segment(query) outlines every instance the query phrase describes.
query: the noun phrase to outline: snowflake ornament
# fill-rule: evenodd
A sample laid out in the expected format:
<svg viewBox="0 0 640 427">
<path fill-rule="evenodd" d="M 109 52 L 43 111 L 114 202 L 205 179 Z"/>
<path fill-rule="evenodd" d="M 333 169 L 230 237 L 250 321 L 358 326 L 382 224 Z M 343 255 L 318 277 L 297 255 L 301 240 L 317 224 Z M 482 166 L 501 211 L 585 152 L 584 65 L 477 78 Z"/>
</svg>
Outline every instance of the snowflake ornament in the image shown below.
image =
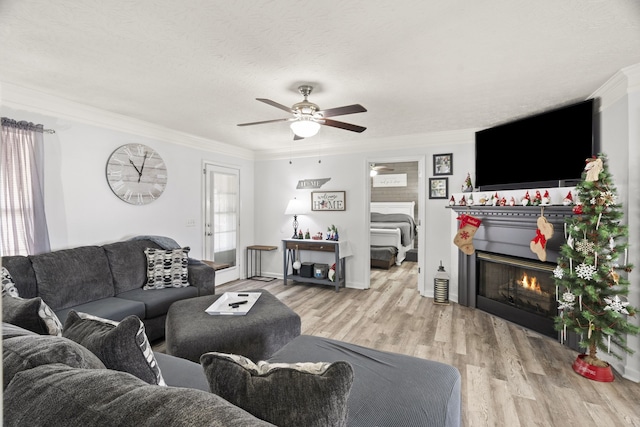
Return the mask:
<svg viewBox="0 0 640 427">
<path fill-rule="evenodd" d="M 569 291 L 564 293 L 563 292 L 562 298 L 559 302 L 558 310 L 564 310 L 565 308 L 572 309 L 575 303 L 575 295 Z"/>
<path fill-rule="evenodd" d="M 557 265 L 553 272 L 554 277 L 558 279 L 562 279 L 563 277 L 564 270 L 559 266 L 561 265 Z"/>
<path fill-rule="evenodd" d="M 586 263 L 582 263 L 576 267 L 576 273 L 579 278 L 587 280 L 591 280 L 593 276 L 596 272 L 597 270 L 595 266 L 584 264 Z"/>
<path fill-rule="evenodd" d="M 576 243 L 576 250 L 577 250 L 584 255 L 588 255 L 588 254 L 593 252 L 595 248 L 595 244 L 585 239 L 582 239 Z"/>
<path fill-rule="evenodd" d="M 625 307 L 629 305 L 629 302 L 621 301 L 617 294 L 613 299 L 607 298 L 605 296 L 604 300 L 608 305 L 603 309 L 606 311 L 613 311 L 624 314 L 629 314 Z"/>
</svg>

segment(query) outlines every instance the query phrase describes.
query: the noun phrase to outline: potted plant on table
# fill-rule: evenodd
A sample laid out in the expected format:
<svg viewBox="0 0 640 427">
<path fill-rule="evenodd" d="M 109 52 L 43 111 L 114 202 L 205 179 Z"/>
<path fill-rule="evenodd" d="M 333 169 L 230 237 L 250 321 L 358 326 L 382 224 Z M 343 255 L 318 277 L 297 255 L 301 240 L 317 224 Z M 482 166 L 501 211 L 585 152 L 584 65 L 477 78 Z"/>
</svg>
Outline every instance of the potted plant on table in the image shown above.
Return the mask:
<svg viewBox="0 0 640 427">
<path fill-rule="evenodd" d="M 640 333 L 640 328 L 629 321 L 629 317 L 635 316 L 638 310 L 626 301 L 630 283 L 626 277 L 633 267 L 628 261 L 628 227 L 620 222 L 623 215 L 621 207 L 616 201 L 617 196 L 604 154 L 599 154 L 597 158 L 587 159 L 581 181 L 576 187 L 578 199 L 573 209 L 575 215 L 565 221 L 565 239 L 554 275 L 559 313 L 555 318 L 555 326 L 564 342 L 568 331 L 574 331 L 580 339 L 579 346 L 588 352 L 578 356 L 573 365 L 574 370 L 585 377 L 598 381 L 613 381 L 614 377 L 607 362 L 597 357 L 597 350 L 606 351 L 621 360 L 616 348 L 630 354 L 634 352 L 626 344 L 626 335 Z"/>
</svg>

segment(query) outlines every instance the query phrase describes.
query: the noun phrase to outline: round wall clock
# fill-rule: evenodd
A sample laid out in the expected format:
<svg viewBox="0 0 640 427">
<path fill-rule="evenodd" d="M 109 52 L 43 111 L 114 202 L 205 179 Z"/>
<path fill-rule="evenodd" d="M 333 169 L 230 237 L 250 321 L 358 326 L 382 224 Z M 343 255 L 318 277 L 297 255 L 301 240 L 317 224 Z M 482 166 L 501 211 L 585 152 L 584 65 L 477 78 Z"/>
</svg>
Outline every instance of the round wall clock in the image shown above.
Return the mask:
<svg viewBox="0 0 640 427">
<path fill-rule="evenodd" d="M 165 189 L 167 181 L 167 172 L 165 163 L 159 154 L 154 150 L 146 145 L 133 143 L 124 145 L 115 150 L 108 159 L 106 167 L 106 175 L 109 186 L 116 196 L 127 203 L 141 205 L 150 203 L 159 197 Z"/>
</svg>

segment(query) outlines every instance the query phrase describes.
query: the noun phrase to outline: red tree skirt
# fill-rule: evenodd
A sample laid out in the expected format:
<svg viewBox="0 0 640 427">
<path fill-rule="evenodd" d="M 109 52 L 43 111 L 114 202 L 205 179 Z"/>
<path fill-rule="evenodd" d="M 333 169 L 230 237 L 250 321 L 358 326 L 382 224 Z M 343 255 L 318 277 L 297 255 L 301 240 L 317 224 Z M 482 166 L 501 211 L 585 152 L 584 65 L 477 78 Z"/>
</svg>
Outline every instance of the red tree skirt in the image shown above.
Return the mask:
<svg viewBox="0 0 640 427">
<path fill-rule="evenodd" d="M 572 366 L 574 371 L 579 374 L 587 378 L 595 381 L 606 382 L 610 382 L 614 381 L 614 376 L 612 370 L 610 366 L 604 367 L 598 367 L 587 363 L 583 360 L 586 356 L 586 354 L 581 354 L 577 356 L 577 357 Z"/>
</svg>

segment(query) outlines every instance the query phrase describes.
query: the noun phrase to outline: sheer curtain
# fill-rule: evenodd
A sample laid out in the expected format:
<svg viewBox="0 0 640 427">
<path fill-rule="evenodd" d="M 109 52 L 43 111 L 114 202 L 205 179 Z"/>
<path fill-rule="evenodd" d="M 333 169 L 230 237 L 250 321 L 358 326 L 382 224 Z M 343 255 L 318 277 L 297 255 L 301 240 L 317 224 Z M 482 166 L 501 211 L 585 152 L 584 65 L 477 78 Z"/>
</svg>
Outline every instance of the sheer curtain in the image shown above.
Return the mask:
<svg viewBox="0 0 640 427">
<path fill-rule="evenodd" d="M 31 255 L 50 251 L 48 231 L 45 217 L 43 184 L 44 180 L 44 159 L 43 126 L 23 121 L 18 122 L 4 117 L 1 120 L 0 173 L 0 207 L 1 211 L 0 230 L 0 255 Z"/>
</svg>

